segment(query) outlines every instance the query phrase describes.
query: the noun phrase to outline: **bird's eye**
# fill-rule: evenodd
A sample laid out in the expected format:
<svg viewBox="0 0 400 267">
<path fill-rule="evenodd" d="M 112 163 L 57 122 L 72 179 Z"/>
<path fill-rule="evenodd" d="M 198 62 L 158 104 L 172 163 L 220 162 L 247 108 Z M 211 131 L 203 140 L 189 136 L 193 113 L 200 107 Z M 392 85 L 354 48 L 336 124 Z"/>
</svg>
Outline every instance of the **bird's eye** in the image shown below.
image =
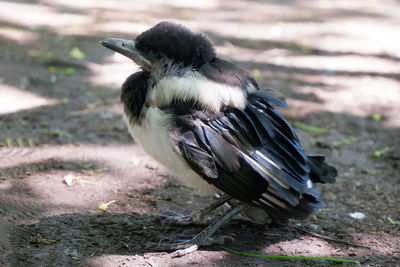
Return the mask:
<svg viewBox="0 0 400 267">
<path fill-rule="evenodd" d="M 163 57 L 164 56 L 160 53 L 156 53 L 155 56 L 155 57 L 157 60 L 161 60 Z"/>
</svg>

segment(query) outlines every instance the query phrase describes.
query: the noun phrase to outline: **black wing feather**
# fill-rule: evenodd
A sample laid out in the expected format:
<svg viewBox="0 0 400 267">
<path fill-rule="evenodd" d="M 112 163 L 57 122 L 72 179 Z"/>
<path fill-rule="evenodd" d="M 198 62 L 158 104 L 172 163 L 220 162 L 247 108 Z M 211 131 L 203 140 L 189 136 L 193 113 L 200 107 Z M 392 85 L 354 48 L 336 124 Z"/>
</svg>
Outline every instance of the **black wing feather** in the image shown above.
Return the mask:
<svg viewBox="0 0 400 267">
<path fill-rule="evenodd" d="M 310 180 L 317 181 L 323 181 L 332 180 L 331 176 L 337 175 L 319 158 L 312 158 L 305 155 L 299 143 L 298 138 L 293 129 L 271 105 L 270 102 L 280 106 L 286 106 L 284 100 L 275 97 L 265 91 L 260 90 L 248 95 L 248 105 L 244 110 L 229 108 L 217 114 L 209 114 L 196 104 L 189 103 L 185 114 L 181 113 L 183 109 L 175 109 L 173 105 L 169 107 L 170 112 L 174 113 L 179 135 L 185 137 L 177 141 L 177 146 L 191 168 L 209 182 L 228 194 L 238 199 L 262 208 L 275 217 L 288 218 L 303 218 L 323 207 L 323 202 L 318 191 Z M 319 174 L 329 173 L 329 179 L 317 178 Z"/>
<path fill-rule="evenodd" d="M 278 93 L 274 90 L 266 89 L 262 90 L 258 90 L 252 93 L 251 97 L 257 98 L 262 100 L 265 101 L 268 106 L 270 102 L 271 103 L 279 107 L 286 107 L 287 105 L 286 101 L 285 101 L 284 97 L 281 96 L 277 94 Z"/>
<path fill-rule="evenodd" d="M 218 178 L 218 171 L 213 158 L 211 155 L 199 147 L 192 144 L 186 140 L 183 140 L 180 144 L 180 149 L 184 157 L 191 168 L 197 172 L 207 177 L 214 178 Z"/>
<path fill-rule="evenodd" d="M 224 139 L 221 134 L 211 128 L 212 127 L 203 126 L 203 130 L 208 144 L 210 148 L 212 156 L 219 166 L 231 173 L 236 174 L 240 167 L 238 156 L 237 154 L 238 152 L 235 148 Z"/>
</svg>

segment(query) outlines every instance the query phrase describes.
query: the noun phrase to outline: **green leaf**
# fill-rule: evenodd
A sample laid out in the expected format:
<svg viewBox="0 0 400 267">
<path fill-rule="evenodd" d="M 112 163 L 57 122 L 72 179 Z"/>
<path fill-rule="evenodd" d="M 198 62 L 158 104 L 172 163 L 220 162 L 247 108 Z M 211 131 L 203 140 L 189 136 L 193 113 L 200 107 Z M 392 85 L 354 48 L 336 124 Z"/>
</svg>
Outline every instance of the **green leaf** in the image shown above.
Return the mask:
<svg viewBox="0 0 400 267">
<path fill-rule="evenodd" d="M 64 98 L 61 100 L 61 104 L 65 104 L 64 105 L 69 103 L 69 98 Z"/>
<path fill-rule="evenodd" d="M 75 69 L 70 67 L 68 69 L 67 67 L 64 71 L 64 75 L 65 74 L 69 76 L 73 75 L 75 73 Z"/>
<path fill-rule="evenodd" d="M 387 218 L 389 222 L 393 225 L 396 225 L 398 223 L 392 219 L 392 218 L 388 216 Z"/>
<path fill-rule="evenodd" d="M 220 247 L 220 248 L 229 252 L 239 255 L 249 256 L 254 257 L 269 258 L 288 259 L 292 259 L 311 260 L 322 260 L 329 261 L 344 262 L 357 263 L 357 261 L 353 260 L 343 259 L 339 258 L 321 257 L 315 257 L 295 256 L 286 256 L 274 255 L 254 254 L 241 252 L 237 251 L 221 246 Z"/>
<path fill-rule="evenodd" d="M 73 59 L 84 59 L 86 57 L 85 53 L 81 51 L 78 47 L 74 47 L 69 53 L 69 57 Z"/>
<path fill-rule="evenodd" d="M 98 205 L 98 209 L 104 211 L 107 209 L 108 209 L 109 205 L 111 205 L 111 204 L 116 202 L 116 200 L 112 200 L 106 203 L 100 203 L 102 204 Z"/>
<path fill-rule="evenodd" d="M 255 78 L 257 82 L 261 82 L 262 81 L 262 77 L 261 73 L 259 69 L 253 69 L 252 74 L 254 78 Z"/>
<path fill-rule="evenodd" d="M 374 156 L 376 157 L 380 157 L 384 155 L 388 150 L 389 152 L 390 147 L 388 146 L 386 146 L 386 147 L 380 150 L 375 150 L 373 153 Z"/>
<path fill-rule="evenodd" d="M 48 70 L 49 73 L 53 73 L 57 71 L 57 68 L 53 66 L 49 66 L 47 70 Z"/>
<path fill-rule="evenodd" d="M 372 119 L 377 122 L 380 122 L 382 119 L 382 115 L 378 113 L 373 113 L 370 115 L 371 119 Z"/>
<path fill-rule="evenodd" d="M 54 57 L 54 53 L 51 51 L 46 52 L 43 56 L 44 56 L 44 58 L 48 59 L 52 59 Z"/>
</svg>

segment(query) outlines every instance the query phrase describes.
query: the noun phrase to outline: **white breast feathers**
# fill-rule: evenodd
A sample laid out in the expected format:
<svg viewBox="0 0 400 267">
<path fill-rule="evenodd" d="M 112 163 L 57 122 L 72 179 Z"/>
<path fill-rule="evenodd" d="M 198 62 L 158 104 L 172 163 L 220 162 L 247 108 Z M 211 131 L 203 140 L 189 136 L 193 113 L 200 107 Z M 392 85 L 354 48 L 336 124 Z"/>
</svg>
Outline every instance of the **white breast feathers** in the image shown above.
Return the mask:
<svg viewBox="0 0 400 267">
<path fill-rule="evenodd" d="M 212 81 L 206 78 L 196 71 L 187 71 L 183 76 L 167 76 L 163 78 L 151 89 L 145 103 L 151 106 L 166 106 L 175 100 L 181 100 L 182 102 L 191 100 L 197 102 L 213 111 L 219 111 L 224 106 L 229 106 L 243 109 L 246 105 L 246 100 L 245 91 L 238 87 L 232 87 L 228 85 Z"/>
</svg>

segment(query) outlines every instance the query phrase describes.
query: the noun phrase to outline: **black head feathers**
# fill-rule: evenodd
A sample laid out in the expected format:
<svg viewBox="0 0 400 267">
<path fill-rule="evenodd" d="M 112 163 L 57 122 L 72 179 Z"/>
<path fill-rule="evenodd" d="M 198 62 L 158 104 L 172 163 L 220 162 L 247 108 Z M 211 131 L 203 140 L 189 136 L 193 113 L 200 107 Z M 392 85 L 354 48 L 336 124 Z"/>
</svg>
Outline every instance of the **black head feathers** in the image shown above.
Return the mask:
<svg viewBox="0 0 400 267">
<path fill-rule="evenodd" d="M 212 60 L 216 55 L 213 47 L 210 41 L 206 37 L 206 36 L 199 32 L 193 31 L 181 25 L 166 21 L 165 21 L 158 24 L 152 28 L 142 33 L 136 38 L 135 43 L 136 48 L 142 51 L 154 53 L 154 55 L 161 54 L 175 61 L 183 64 L 187 66 L 199 67 L 204 64 Z"/>
</svg>

